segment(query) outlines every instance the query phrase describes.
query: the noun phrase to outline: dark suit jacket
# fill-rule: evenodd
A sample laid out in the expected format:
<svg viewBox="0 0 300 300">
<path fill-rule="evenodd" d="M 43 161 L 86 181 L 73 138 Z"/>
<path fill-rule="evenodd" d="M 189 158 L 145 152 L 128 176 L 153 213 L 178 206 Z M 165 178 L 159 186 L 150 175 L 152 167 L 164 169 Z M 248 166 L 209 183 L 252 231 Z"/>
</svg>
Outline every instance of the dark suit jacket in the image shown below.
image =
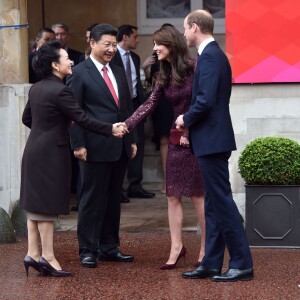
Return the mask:
<svg viewBox="0 0 300 300">
<path fill-rule="evenodd" d="M 74 66 L 85 60 L 85 56 L 84 53 L 80 52 L 79 51 L 68 48 L 67 51 L 69 58 L 74 62 Z"/>
<path fill-rule="evenodd" d="M 79 106 L 69 88 L 64 85 L 62 80 L 53 75 L 46 79 L 40 81 L 33 85 L 29 92 L 29 99 L 24 110 L 22 118 L 23 123 L 31 129 L 30 135 L 26 144 L 22 160 L 21 193 L 21 207 L 30 212 L 49 214 L 69 214 L 69 205 L 71 178 L 70 152 L 68 130 L 71 120 L 84 127 L 107 136 L 111 136 L 112 130 L 111 124 L 105 124 L 96 120 L 89 118 Z"/>
<path fill-rule="evenodd" d="M 36 56 L 37 52 L 38 51 L 35 51 L 29 54 L 29 83 L 32 83 L 33 84 L 39 81 L 40 80 L 42 79 L 40 78 L 39 77 L 33 69 L 32 64 L 33 58 Z"/>
<path fill-rule="evenodd" d="M 133 111 L 130 99 L 130 94 L 124 70 L 115 65 L 111 64 L 110 65 L 117 82 L 119 95 L 119 108 L 116 104 L 102 76 L 90 58 L 74 67 L 72 76 L 67 78 L 67 83 L 71 88 L 76 99 L 88 115 L 102 121 L 110 123 L 123 122 L 131 115 Z M 91 162 L 102 162 L 117 161 L 121 156 L 124 147 L 128 157 L 131 157 L 131 144 L 135 142 L 131 135 L 126 135 L 122 140 L 115 137 L 104 137 L 82 129 L 77 126 L 73 126 L 70 131 L 71 143 L 72 149 L 83 147 L 87 147 L 87 160 Z"/>
<path fill-rule="evenodd" d="M 202 54 L 199 56 L 193 82 L 192 100 L 191 105 L 187 113 L 183 117 L 185 126 L 189 128 L 193 151 L 196 156 L 200 156 L 236 150 L 236 146 L 229 108 L 229 104 L 231 92 L 231 69 L 228 60 L 226 56 L 214 40 L 206 46 Z"/>
<path fill-rule="evenodd" d="M 145 99 L 144 94 L 143 86 L 141 82 L 140 73 L 140 57 L 135 53 L 131 51 L 130 52 L 131 56 L 134 64 L 135 66 L 137 77 L 137 100 L 135 104 L 134 102 L 134 110 L 143 103 Z M 125 73 L 125 68 L 120 54 L 119 51 L 117 51 L 114 57 L 111 62 L 111 63 L 116 65 L 122 68 L 124 71 Z"/>
</svg>

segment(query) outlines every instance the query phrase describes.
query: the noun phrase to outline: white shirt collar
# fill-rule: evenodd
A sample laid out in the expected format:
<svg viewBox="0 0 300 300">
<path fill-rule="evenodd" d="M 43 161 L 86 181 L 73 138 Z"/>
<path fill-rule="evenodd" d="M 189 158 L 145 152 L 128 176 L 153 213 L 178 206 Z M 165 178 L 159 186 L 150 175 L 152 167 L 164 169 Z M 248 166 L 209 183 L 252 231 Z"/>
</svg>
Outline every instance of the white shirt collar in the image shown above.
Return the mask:
<svg viewBox="0 0 300 300">
<path fill-rule="evenodd" d="M 90 57 L 93 62 L 100 73 L 102 72 L 102 68 L 105 66 L 102 64 L 94 58 L 92 54 L 91 53 Z M 108 63 L 105 65 L 107 68 L 109 73 L 110 71 L 111 73 L 111 69 Z"/>
<path fill-rule="evenodd" d="M 205 39 L 199 46 L 198 50 L 198 54 L 201 55 L 205 47 L 211 42 L 215 40 L 213 37 L 212 37 Z"/>
<path fill-rule="evenodd" d="M 119 52 L 122 58 L 123 54 L 124 56 L 126 52 L 130 52 L 128 51 L 127 51 L 120 47 L 118 43 L 117 47 Z"/>
</svg>

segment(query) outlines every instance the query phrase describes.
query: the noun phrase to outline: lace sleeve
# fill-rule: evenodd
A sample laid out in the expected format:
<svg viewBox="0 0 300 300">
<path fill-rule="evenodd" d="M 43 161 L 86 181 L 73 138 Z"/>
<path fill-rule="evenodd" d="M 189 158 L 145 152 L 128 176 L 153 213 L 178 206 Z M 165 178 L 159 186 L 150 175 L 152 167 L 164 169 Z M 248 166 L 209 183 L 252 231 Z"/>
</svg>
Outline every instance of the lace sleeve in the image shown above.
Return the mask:
<svg viewBox="0 0 300 300">
<path fill-rule="evenodd" d="M 159 101 L 161 95 L 163 91 L 163 87 L 157 82 L 152 92 L 147 100 L 141 105 L 138 108 L 125 122 L 130 132 L 137 124 L 138 124 L 142 121 L 152 112 L 153 112 Z"/>
</svg>

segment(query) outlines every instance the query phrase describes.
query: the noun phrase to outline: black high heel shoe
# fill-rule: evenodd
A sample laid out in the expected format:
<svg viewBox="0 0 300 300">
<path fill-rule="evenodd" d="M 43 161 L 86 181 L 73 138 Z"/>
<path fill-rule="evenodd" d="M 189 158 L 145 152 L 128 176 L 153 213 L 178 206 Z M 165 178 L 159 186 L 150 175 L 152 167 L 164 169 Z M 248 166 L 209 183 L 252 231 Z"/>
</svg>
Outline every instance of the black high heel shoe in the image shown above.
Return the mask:
<svg viewBox="0 0 300 300">
<path fill-rule="evenodd" d="M 185 247 L 183 245 L 182 248 L 179 254 L 175 263 L 173 264 L 165 264 L 161 266 L 160 267 L 161 270 L 168 270 L 175 269 L 177 264 L 181 257 L 183 257 L 185 259 L 186 252 L 187 252 Z"/>
<path fill-rule="evenodd" d="M 40 273 L 41 272 L 40 268 L 39 263 L 30 257 L 31 256 L 26 255 L 24 259 L 24 264 L 26 272 L 27 277 L 28 277 L 29 271 L 29 267 L 32 267 L 33 268 Z"/>
<path fill-rule="evenodd" d="M 44 276 L 62 277 L 65 277 L 73 275 L 70 272 L 62 270 L 58 270 L 52 267 L 48 261 L 45 258 L 41 257 L 40 258 L 38 264 L 39 264 L 41 271 L 41 275 Z"/>
</svg>

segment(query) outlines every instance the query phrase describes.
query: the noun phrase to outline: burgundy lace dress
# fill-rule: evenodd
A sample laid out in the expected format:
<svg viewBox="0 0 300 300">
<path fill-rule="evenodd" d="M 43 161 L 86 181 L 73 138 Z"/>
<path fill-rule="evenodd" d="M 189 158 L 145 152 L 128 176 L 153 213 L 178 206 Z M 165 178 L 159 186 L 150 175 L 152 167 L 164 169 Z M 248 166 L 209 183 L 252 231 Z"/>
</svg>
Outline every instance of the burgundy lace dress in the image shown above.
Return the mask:
<svg viewBox="0 0 300 300">
<path fill-rule="evenodd" d="M 196 159 L 189 148 L 183 147 L 179 145 L 175 145 L 169 144 L 166 165 L 166 192 L 167 196 L 175 196 L 179 197 L 184 196 L 190 197 L 193 196 L 201 196 L 204 192 L 204 185 L 201 173 Z M 165 89 L 157 83 L 152 93 L 149 97 L 147 101 L 142 104 L 125 122 L 129 129 L 132 130 L 136 125 L 147 117 L 155 108 L 159 101 L 161 95 L 164 90 L 166 97 L 172 104 L 174 113 L 172 128 L 176 128 L 175 121 L 179 115 L 184 114 L 187 110 L 190 104 L 192 88 L 193 74 L 186 75 L 184 86 L 179 88 L 172 84 L 169 84 Z"/>
</svg>

